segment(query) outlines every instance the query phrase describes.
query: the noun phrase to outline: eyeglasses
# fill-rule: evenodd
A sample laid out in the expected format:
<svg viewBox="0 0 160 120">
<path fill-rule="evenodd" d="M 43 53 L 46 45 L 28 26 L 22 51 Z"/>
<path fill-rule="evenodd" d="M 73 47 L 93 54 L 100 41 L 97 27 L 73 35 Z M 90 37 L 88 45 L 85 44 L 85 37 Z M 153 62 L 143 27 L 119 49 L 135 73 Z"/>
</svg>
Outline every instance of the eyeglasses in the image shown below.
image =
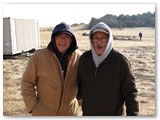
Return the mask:
<svg viewBox="0 0 160 120">
<path fill-rule="evenodd" d="M 107 42 L 108 38 L 107 36 L 104 36 L 100 38 L 98 37 L 93 37 L 92 40 L 93 43 L 98 43 L 100 41 L 103 43 Z"/>
<path fill-rule="evenodd" d="M 62 40 L 69 41 L 72 39 L 70 36 L 58 35 L 57 38 L 58 40 Z"/>
</svg>

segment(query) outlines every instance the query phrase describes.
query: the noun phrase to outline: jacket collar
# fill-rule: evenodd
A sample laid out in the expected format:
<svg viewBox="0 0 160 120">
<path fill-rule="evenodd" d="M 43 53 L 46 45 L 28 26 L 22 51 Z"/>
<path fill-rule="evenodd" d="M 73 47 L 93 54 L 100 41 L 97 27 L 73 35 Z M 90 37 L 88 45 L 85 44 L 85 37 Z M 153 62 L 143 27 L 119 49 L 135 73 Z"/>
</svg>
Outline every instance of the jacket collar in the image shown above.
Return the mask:
<svg viewBox="0 0 160 120">
<path fill-rule="evenodd" d="M 116 58 L 116 51 L 113 49 L 112 49 L 108 56 L 105 58 L 101 64 L 103 64 L 107 62 L 110 63 L 108 62 L 113 62 Z M 89 61 L 93 61 L 91 49 L 88 53 L 88 54 L 85 55 L 85 56 Z"/>
</svg>

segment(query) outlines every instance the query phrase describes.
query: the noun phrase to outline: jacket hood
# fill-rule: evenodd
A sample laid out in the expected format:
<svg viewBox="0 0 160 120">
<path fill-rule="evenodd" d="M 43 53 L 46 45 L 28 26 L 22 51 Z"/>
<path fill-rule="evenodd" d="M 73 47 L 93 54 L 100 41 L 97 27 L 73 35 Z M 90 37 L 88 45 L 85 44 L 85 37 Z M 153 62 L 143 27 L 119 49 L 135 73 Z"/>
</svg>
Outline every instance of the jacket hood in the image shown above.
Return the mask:
<svg viewBox="0 0 160 120">
<path fill-rule="evenodd" d="M 56 26 L 55 27 L 52 32 L 51 37 L 51 42 L 49 44 L 53 43 L 51 44 L 54 46 L 49 45 L 47 45 L 51 47 L 48 48 L 51 48 L 52 51 L 57 52 L 58 50 L 56 46 L 55 40 L 55 36 L 56 36 L 64 32 L 69 34 L 72 38 L 72 42 L 71 45 L 65 54 L 66 55 L 73 53 L 77 48 L 77 44 L 75 36 L 72 29 L 69 25 L 64 22 L 61 23 Z M 52 47 L 54 47 L 55 50 L 52 50 L 51 46 Z"/>
<path fill-rule="evenodd" d="M 89 34 L 90 44 L 93 57 L 94 62 L 96 66 L 97 68 L 101 62 L 108 56 L 111 51 L 113 47 L 113 38 L 111 30 L 110 30 L 109 26 L 102 22 L 101 22 L 97 24 L 92 27 Z M 96 31 L 101 31 L 107 34 L 109 34 L 109 39 L 105 49 L 104 53 L 100 56 L 96 54 L 95 50 L 91 41 L 91 36 L 94 32 L 98 32 Z"/>
<path fill-rule="evenodd" d="M 48 49 L 50 49 L 57 57 L 61 65 L 63 71 L 62 72 L 64 77 L 64 79 L 66 74 L 67 68 L 67 60 L 68 56 L 74 52 L 77 48 L 77 44 L 75 36 L 70 26 L 64 22 L 63 22 L 59 24 L 53 29 L 51 37 L 51 39 L 50 43 L 48 45 Z M 64 32 L 72 36 L 72 42 L 70 46 L 64 55 L 61 54 L 56 45 L 55 39 L 55 35 L 56 36 L 62 33 L 63 32 Z"/>
</svg>

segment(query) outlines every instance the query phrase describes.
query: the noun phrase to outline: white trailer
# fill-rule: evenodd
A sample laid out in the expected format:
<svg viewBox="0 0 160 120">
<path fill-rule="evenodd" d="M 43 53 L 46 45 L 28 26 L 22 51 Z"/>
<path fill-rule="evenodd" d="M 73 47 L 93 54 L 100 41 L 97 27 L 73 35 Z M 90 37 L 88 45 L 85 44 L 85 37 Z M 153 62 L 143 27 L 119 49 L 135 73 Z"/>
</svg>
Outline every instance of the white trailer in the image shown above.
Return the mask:
<svg viewBox="0 0 160 120">
<path fill-rule="evenodd" d="M 40 48 L 40 34 L 39 29 L 38 20 L 32 19 L 19 19 L 13 18 L 7 17 L 9 18 L 3 18 L 3 55 L 12 55 L 20 53 L 23 51 L 25 51 L 24 52 L 32 49 L 36 49 Z"/>
</svg>

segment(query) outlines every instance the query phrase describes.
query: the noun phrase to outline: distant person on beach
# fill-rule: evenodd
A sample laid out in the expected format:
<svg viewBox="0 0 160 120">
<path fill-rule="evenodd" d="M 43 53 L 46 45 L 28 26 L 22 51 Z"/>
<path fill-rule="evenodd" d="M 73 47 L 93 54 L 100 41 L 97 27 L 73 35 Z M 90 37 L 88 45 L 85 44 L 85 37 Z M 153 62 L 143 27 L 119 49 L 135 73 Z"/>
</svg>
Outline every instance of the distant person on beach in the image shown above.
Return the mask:
<svg viewBox="0 0 160 120">
<path fill-rule="evenodd" d="M 81 53 L 77 48 L 77 44 L 75 36 L 70 26 L 66 23 L 62 22 L 55 27 L 52 32 L 51 39 L 50 43 L 48 44 L 47 48 L 38 51 L 32 56 L 31 57 L 28 63 L 25 71 L 22 78 L 22 82 L 21 86 L 23 99 L 27 109 L 29 113 L 30 113 L 34 116 L 78 116 L 82 115 L 81 107 L 79 106 L 77 98 L 78 98 L 77 94 L 78 90 L 77 73 L 78 64 Z"/>
<path fill-rule="evenodd" d="M 142 39 L 142 33 L 140 31 L 139 36 L 141 42 Z"/>
<path fill-rule="evenodd" d="M 139 109 L 138 103 L 136 99 L 137 95 L 137 91 L 135 83 L 135 80 L 131 72 L 131 67 L 129 62 L 125 56 L 113 49 L 112 44 L 113 40 L 112 35 L 112 33 L 110 29 L 107 25 L 102 22 L 100 22 L 92 27 L 89 34 L 90 43 L 91 49 L 88 51 L 84 52 L 79 61 L 78 75 L 79 85 L 80 86 L 78 94 L 83 98 L 82 106 L 83 116 L 122 116 L 120 115 L 134 116 L 138 115 Z M 124 103 L 126 108 L 125 114 L 124 111 Z"/>
</svg>

